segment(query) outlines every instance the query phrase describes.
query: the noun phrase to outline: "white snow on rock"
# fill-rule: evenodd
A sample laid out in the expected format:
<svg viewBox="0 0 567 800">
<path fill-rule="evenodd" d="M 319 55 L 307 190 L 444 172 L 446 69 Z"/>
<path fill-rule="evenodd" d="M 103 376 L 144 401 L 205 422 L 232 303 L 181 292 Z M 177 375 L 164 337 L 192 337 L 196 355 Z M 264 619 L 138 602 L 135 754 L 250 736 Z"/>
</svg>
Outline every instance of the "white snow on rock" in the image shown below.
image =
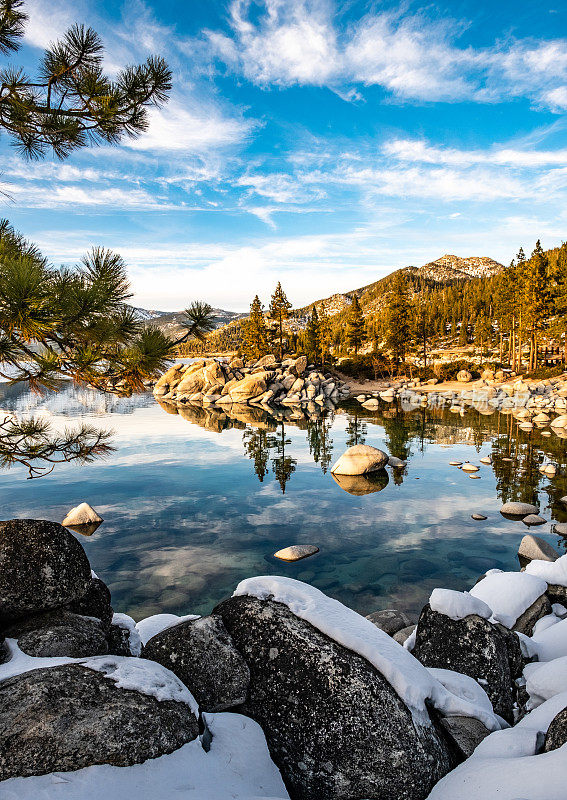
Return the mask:
<svg viewBox="0 0 567 800">
<path fill-rule="evenodd" d="M 81 660 L 68 657 L 33 657 L 26 654 L 21 651 L 17 644 L 17 640 L 12 638 L 6 638 L 5 642 L 8 648 L 10 659 L 6 662 L 0 665 L 0 682 L 7 679 L 35 669 L 58 666 L 71 663 L 75 663 Z"/>
<path fill-rule="evenodd" d="M 535 662 L 526 665 L 523 673 L 526 680 L 526 689 L 530 697 L 529 705 L 531 709 L 538 707 L 544 702 L 554 696 L 567 691 L 567 655 L 548 662 Z"/>
<path fill-rule="evenodd" d="M 548 583 L 567 587 L 567 554 L 562 556 L 555 561 L 551 562 L 540 560 L 532 560 L 526 567 L 526 573 L 540 578 Z"/>
<path fill-rule="evenodd" d="M 494 732 L 483 740 L 468 759 L 437 783 L 427 800 L 510 800 L 565 800 L 567 780 L 567 744 L 552 752 L 535 755 L 538 743 L 538 732 L 545 732 L 556 715 L 567 706 L 567 691 L 553 697 L 528 714 L 514 727 Z"/>
<path fill-rule="evenodd" d="M 115 683 L 117 687 L 128 690 L 132 690 L 154 697 L 159 701 L 171 700 L 184 703 L 190 707 L 197 718 L 199 713 L 198 705 L 193 696 L 184 684 L 168 669 L 157 663 L 146 659 L 121 656 L 106 655 L 76 660 L 81 666 L 101 673 L 107 678 Z"/>
<path fill-rule="evenodd" d="M 204 715 L 212 738 L 209 753 L 203 748 L 201 736 L 172 753 L 128 767 L 97 765 L 65 773 L 10 779 L 2 783 L 2 800 L 112 800 L 235 800 L 290 800 L 277 767 L 271 761 L 263 732 L 257 723 L 241 714 L 225 713 Z"/>
<path fill-rule="evenodd" d="M 135 622 L 130 616 L 122 613 L 113 613 L 112 624 L 128 631 L 130 652 L 134 656 L 140 656 L 142 648 L 141 638 Z"/>
<path fill-rule="evenodd" d="M 471 615 L 477 615 L 485 619 L 489 619 L 492 615 L 492 609 L 482 600 L 474 596 L 468 592 L 461 592 L 447 589 L 437 588 L 433 590 L 429 600 L 431 609 L 454 620 L 459 620 Z"/>
<path fill-rule="evenodd" d="M 553 613 L 540 618 L 534 625 L 532 635 L 538 634 L 542 632 L 558 622 L 559 622 L 559 618 Z"/>
<path fill-rule="evenodd" d="M 501 623 L 511 629 L 516 621 L 547 589 L 547 583 L 539 577 L 523 572 L 493 572 L 485 577 L 470 590 L 470 594 L 486 603 L 492 610 L 494 620 Z"/>
<path fill-rule="evenodd" d="M 563 656 L 567 656 L 567 619 L 563 619 L 556 624 L 544 630 L 543 632 L 534 634 L 531 639 L 537 649 L 537 653 L 540 661 L 550 661 Z"/>
<path fill-rule="evenodd" d="M 439 668 L 427 668 L 431 675 L 442 684 L 449 691 L 474 705 L 484 708 L 487 712 L 493 712 L 492 704 L 487 694 L 477 681 L 469 676 L 450 670 Z"/>
<path fill-rule="evenodd" d="M 187 621 L 198 619 L 199 615 L 190 615 L 180 616 L 173 614 L 163 613 L 150 616 L 136 623 L 136 628 L 141 641 L 144 645 L 154 636 L 166 629 Z"/>
<path fill-rule="evenodd" d="M 237 587 L 233 596 L 249 595 L 263 600 L 269 599 L 286 605 L 293 614 L 309 623 L 336 642 L 366 659 L 383 675 L 410 710 L 418 724 L 431 724 L 425 702 L 429 699 L 444 716 L 464 716 L 477 718 L 490 730 L 496 730 L 502 727 L 497 717 L 480 706 L 473 704 L 450 692 L 407 650 L 369 620 L 335 600 L 327 596 L 314 587 L 291 578 L 274 576 L 260 576 L 242 581 Z"/>
</svg>

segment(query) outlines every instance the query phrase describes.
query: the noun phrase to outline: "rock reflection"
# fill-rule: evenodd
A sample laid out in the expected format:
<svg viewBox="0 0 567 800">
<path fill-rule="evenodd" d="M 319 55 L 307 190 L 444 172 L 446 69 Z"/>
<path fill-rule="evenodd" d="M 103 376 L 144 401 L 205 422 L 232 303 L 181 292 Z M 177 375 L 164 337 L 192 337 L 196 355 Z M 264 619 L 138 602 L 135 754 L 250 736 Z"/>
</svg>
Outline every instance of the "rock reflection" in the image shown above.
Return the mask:
<svg viewBox="0 0 567 800">
<path fill-rule="evenodd" d="M 380 492 L 388 485 L 389 481 L 388 473 L 384 470 L 380 470 L 375 472 L 364 475 L 344 475 L 332 474 L 333 479 L 341 489 L 349 494 L 356 496 L 360 496 Z"/>
</svg>

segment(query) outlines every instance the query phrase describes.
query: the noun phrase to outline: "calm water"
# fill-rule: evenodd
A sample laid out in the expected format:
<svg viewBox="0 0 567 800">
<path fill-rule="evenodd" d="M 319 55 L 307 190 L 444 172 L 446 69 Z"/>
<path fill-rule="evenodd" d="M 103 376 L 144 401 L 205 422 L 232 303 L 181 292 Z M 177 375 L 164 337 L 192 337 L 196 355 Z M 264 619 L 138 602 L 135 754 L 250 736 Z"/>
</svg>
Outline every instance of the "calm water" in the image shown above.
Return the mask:
<svg viewBox="0 0 567 800">
<path fill-rule="evenodd" d="M 417 410 L 407 414 L 387 403 L 377 412 L 362 412 L 358 404 L 348 404 L 318 422 L 281 422 L 251 409 L 250 416 L 234 420 L 200 411 L 164 409 L 149 394 L 123 400 L 69 387 L 58 394 L 38 399 L 21 388 L 0 387 L 0 408 L 49 413 L 57 427 L 86 420 L 114 431 L 114 454 L 89 466 L 59 465 L 50 476 L 29 481 L 23 468 L 0 472 L 1 518 L 39 517 L 60 521 L 71 507 L 86 499 L 106 520 L 90 538 L 80 537 L 94 569 L 111 588 L 114 608 L 138 618 L 157 612 L 203 613 L 231 592 L 241 579 L 258 574 L 282 574 L 305 580 L 363 613 L 392 605 L 412 611 L 420 609 L 434 586 L 466 589 L 487 567 L 517 568 L 516 551 L 526 526 L 502 518 L 497 509 L 507 499 L 538 500 L 547 521 L 567 521 L 556 500 L 567 493 L 566 440 L 521 432 L 510 417 L 469 412 L 464 417 L 439 410 Z M 328 470 L 347 446 L 356 442 L 374 445 L 408 460 L 408 467 L 398 476 L 389 471 L 371 481 L 360 477 L 338 485 Z M 290 565 L 272 558 L 276 550 L 293 543 L 314 543 L 321 553 Z M 494 465 L 482 467 L 479 481 L 448 465 L 451 459 L 475 461 L 492 453 Z M 533 530 L 564 552 L 565 543 L 548 524 Z M 560 467 L 552 481 L 538 473 L 538 466 L 549 458 Z M 487 522 L 475 522 L 469 517 L 474 511 L 487 514 Z"/>
</svg>

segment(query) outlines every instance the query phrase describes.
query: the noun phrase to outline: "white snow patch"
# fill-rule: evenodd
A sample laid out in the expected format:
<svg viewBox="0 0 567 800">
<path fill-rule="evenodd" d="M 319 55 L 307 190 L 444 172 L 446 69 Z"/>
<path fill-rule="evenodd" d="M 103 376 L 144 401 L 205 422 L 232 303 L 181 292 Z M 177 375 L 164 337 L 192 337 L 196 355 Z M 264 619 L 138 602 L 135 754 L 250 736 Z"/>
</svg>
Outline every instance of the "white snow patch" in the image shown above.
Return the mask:
<svg viewBox="0 0 567 800">
<path fill-rule="evenodd" d="M 539 634 L 546 630 L 553 625 L 560 621 L 558 617 L 553 613 L 540 618 L 535 624 L 533 628 L 532 635 Z"/>
<path fill-rule="evenodd" d="M 324 634 L 367 660 L 383 675 L 411 711 L 417 724 L 431 724 L 424 701 L 429 699 L 444 716 L 464 716 L 477 718 L 490 730 L 500 729 L 500 723 L 494 714 L 451 693 L 422 666 L 406 649 L 364 617 L 309 585 L 290 578 L 274 576 L 260 576 L 242 581 L 237 587 L 233 596 L 249 595 L 261 599 L 270 599 L 286 605 L 292 613 L 308 622 Z"/>
<path fill-rule="evenodd" d="M 140 639 L 144 645 L 154 636 L 166 629 L 174 626 L 183 622 L 198 619 L 200 615 L 190 615 L 180 616 L 173 614 L 163 613 L 150 616 L 138 622 L 136 626 Z"/>
<path fill-rule="evenodd" d="M 540 560 L 532 560 L 526 567 L 526 573 L 540 578 L 548 583 L 567 587 L 567 554 L 557 559 L 555 562 L 551 562 Z"/>
<path fill-rule="evenodd" d="M 497 797 L 501 800 L 565 800 L 565 787 L 567 783 L 567 745 L 553 751 L 536 755 L 539 731 L 545 732 L 553 719 L 567 704 L 567 691 L 552 698 L 527 715 L 514 727 L 492 733 L 481 742 L 469 758 L 441 780 L 429 795 L 428 800 L 485 800 Z"/>
<path fill-rule="evenodd" d="M 556 624 L 532 636 L 530 640 L 535 644 L 540 661 L 550 661 L 567 655 L 567 619 L 563 619 Z"/>
<path fill-rule="evenodd" d="M 493 712 L 493 706 L 487 694 L 477 681 L 469 676 L 450 670 L 439 668 L 427 668 L 431 675 L 437 680 L 450 692 L 455 695 L 472 704 L 482 708 L 491 713 Z"/>
<path fill-rule="evenodd" d="M 135 621 L 128 615 L 121 613 L 113 613 L 112 624 L 128 631 L 130 652 L 134 656 L 140 656 L 142 648 L 142 643 Z"/>
<path fill-rule="evenodd" d="M 523 674 L 526 681 L 526 690 L 530 696 L 529 705 L 531 709 L 538 707 L 544 702 L 554 696 L 567 691 L 567 655 L 548 662 L 535 662 L 526 665 Z"/>
<path fill-rule="evenodd" d="M 492 615 L 492 609 L 482 600 L 467 592 L 461 592 L 447 589 L 437 588 L 433 590 L 429 600 L 431 609 L 454 620 L 460 620 L 471 615 L 477 615 L 485 619 L 489 619 Z"/>
<path fill-rule="evenodd" d="M 209 729 L 213 736 L 209 752 L 204 751 L 200 737 L 173 752 L 129 767 L 117 767 L 109 765 L 97 765 L 70 772 L 24 778 L 13 778 L 2 783 L 3 800 L 116 800 L 280 800 L 290 800 L 277 767 L 270 758 L 263 732 L 257 723 L 242 715 L 230 713 L 204 714 Z"/>
<path fill-rule="evenodd" d="M 18 647 L 17 640 L 12 638 L 6 638 L 6 644 L 8 648 L 10 658 L 6 663 L 0 664 L 0 682 L 7 679 L 35 669 L 52 667 L 72 663 L 76 663 L 81 660 L 68 657 L 46 657 L 44 658 L 32 657 L 26 654 Z"/>
<path fill-rule="evenodd" d="M 493 610 L 493 619 L 511 629 L 516 621 L 547 589 L 547 583 L 540 578 L 525 572 L 493 572 L 485 577 L 470 590 L 470 594 L 486 603 Z"/>
<path fill-rule="evenodd" d="M 127 690 L 134 690 L 146 695 L 153 696 L 159 701 L 170 700 L 187 704 L 198 718 L 199 713 L 198 704 L 188 689 L 170 670 L 155 662 L 141 658 L 134 658 L 121 656 L 105 655 L 79 660 L 80 665 L 92 670 L 103 673 L 105 677 L 114 682 L 117 687 Z"/>
</svg>

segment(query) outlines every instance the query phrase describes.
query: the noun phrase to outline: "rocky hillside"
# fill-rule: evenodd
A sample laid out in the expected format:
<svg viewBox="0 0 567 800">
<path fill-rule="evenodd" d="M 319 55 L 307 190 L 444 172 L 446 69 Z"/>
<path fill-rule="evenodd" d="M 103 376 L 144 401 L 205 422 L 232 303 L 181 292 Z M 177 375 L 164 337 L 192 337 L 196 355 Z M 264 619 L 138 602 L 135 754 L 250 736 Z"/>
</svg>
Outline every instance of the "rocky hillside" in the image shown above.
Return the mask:
<svg viewBox="0 0 567 800">
<path fill-rule="evenodd" d="M 183 312 L 169 312 L 133 307 L 139 319 L 157 327 L 166 333 L 173 337 L 180 336 L 183 331 L 181 323 Z M 215 318 L 215 327 L 219 328 L 233 321 L 247 316 L 246 314 L 224 310 L 219 308 L 214 308 Z"/>
<path fill-rule="evenodd" d="M 447 254 L 417 269 L 421 275 L 439 282 L 482 277 L 490 277 L 497 274 L 503 269 L 503 265 L 486 256 L 475 256 L 463 258 L 455 255 Z"/>
</svg>

